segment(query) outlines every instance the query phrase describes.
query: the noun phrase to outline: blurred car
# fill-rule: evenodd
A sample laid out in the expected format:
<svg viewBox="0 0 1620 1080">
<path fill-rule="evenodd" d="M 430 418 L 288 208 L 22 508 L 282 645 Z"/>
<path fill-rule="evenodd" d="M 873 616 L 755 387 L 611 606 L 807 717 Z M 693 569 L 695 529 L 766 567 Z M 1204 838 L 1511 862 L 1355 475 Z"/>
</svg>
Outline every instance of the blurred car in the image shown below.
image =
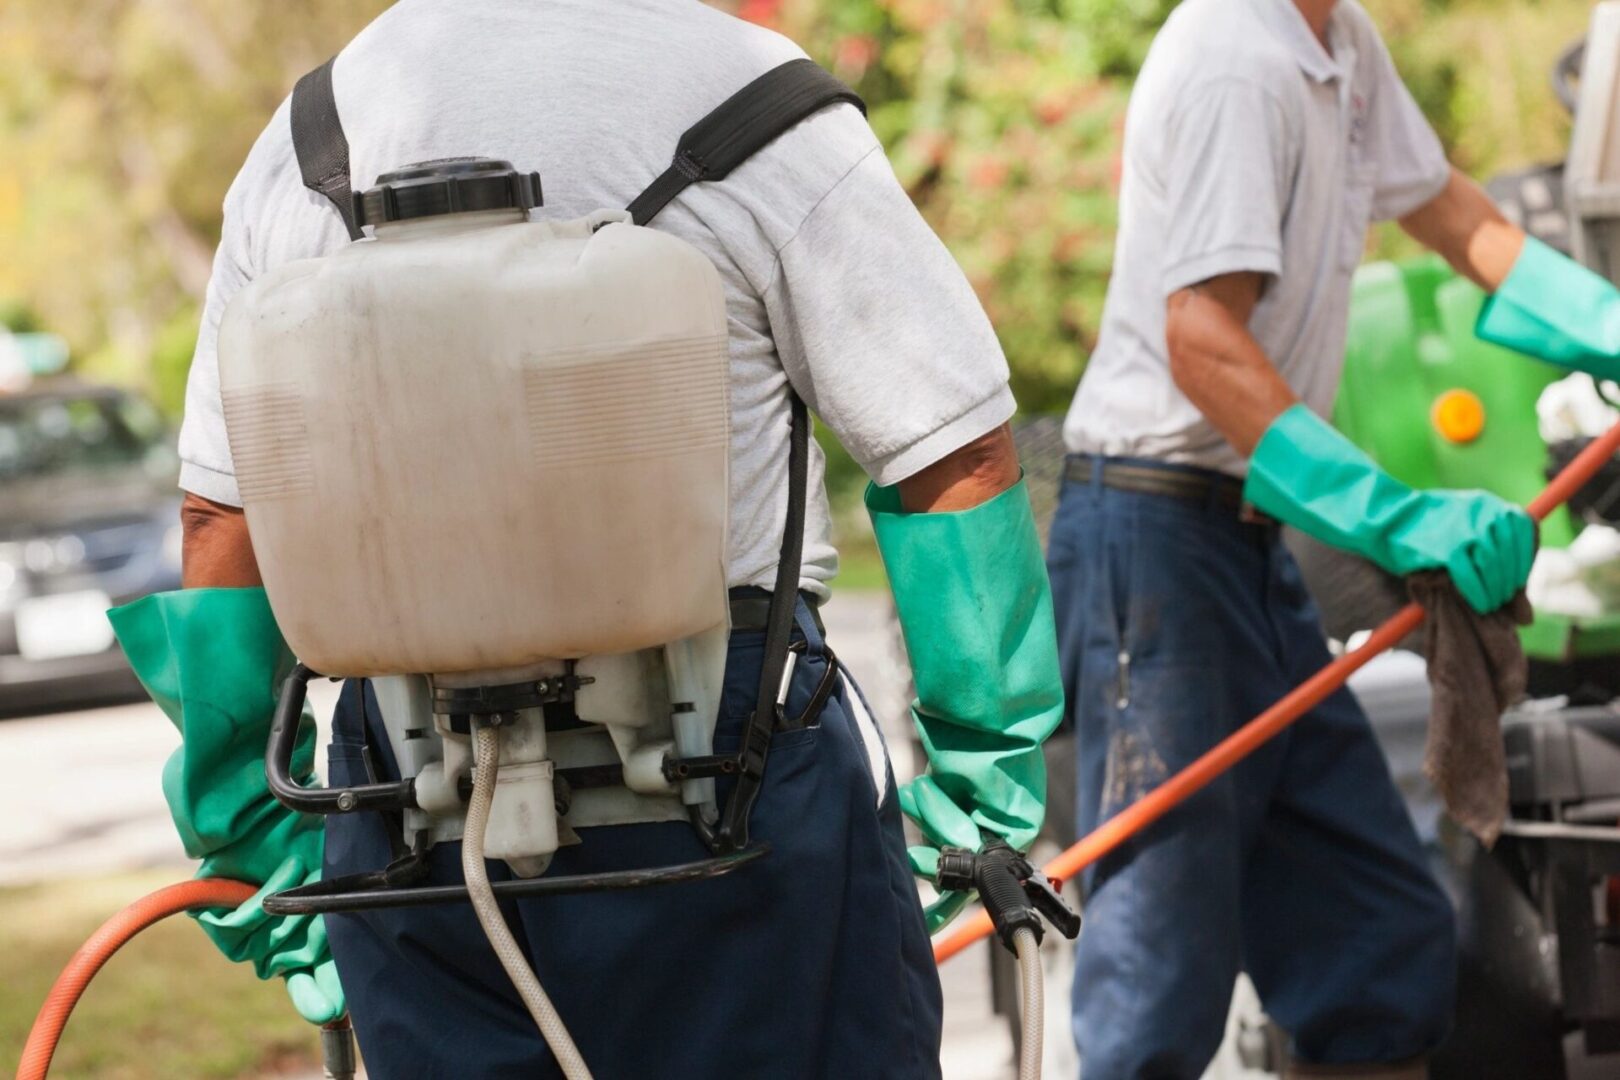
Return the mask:
<svg viewBox="0 0 1620 1080">
<path fill-rule="evenodd" d="M 105 615 L 107 609 L 152 593 L 180 586 L 178 461 L 165 420 L 150 403 L 131 393 L 60 378 L 40 380 L 12 393 L 0 392 L 0 712 L 11 713 L 90 703 L 125 696 L 136 687 Z"/>
</svg>

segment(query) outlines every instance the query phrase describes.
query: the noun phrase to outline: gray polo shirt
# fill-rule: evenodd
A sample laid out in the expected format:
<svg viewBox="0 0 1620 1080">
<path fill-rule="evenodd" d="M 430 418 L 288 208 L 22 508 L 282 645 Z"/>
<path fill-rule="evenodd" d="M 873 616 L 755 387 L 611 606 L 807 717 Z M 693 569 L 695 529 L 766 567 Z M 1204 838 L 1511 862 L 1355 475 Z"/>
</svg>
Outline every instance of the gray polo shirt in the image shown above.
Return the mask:
<svg viewBox="0 0 1620 1080">
<path fill-rule="evenodd" d="M 1186 0 L 1169 18 L 1151 48 L 1128 109 L 1116 255 L 1099 339 L 1064 426 L 1071 452 L 1131 456 L 1209 467 L 1242 476 L 1247 464 L 1172 382 L 1165 341 L 1166 301 L 1172 293 L 1217 275 L 1249 271 L 1269 278 L 1249 325 L 1252 332 L 1295 393 L 1320 415 L 1330 413 L 1341 373 L 1352 275 L 1361 258 L 1370 221 L 1400 217 L 1435 197 L 1447 182 L 1450 170 L 1438 140 L 1401 82 L 1371 20 L 1355 0 L 1340 0 L 1332 16 L 1325 50 L 1292 0 Z"/>
<path fill-rule="evenodd" d="M 654 223 L 700 248 L 719 268 L 726 293 L 731 357 L 730 584 L 772 584 L 785 515 L 790 383 L 877 482 L 894 484 L 1008 420 L 1014 407 L 999 342 L 965 277 L 900 187 L 874 134 L 856 108 L 830 107 L 802 123 L 718 183 L 689 187 Z M 344 49 L 334 67 L 335 98 L 351 146 L 352 180 L 358 188 L 402 164 L 456 155 L 487 155 L 542 173 L 547 205 L 534 216 L 565 219 L 626 205 L 668 165 L 681 132 L 765 70 L 804 54 L 789 40 L 692 0 L 400 0 Z M 180 443 L 182 488 L 218 502 L 240 505 L 220 400 L 216 348 L 219 317 L 241 285 L 286 262 L 328 254 L 349 242 L 335 210 L 300 182 L 284 101 L 253 149 L 225 200 L 224 225 L 190 378 Z M 821 591 L 836 571 L 819 452 L 812 443 L 811 491 L 804 558 L 804 586 Z"/>
</svg>

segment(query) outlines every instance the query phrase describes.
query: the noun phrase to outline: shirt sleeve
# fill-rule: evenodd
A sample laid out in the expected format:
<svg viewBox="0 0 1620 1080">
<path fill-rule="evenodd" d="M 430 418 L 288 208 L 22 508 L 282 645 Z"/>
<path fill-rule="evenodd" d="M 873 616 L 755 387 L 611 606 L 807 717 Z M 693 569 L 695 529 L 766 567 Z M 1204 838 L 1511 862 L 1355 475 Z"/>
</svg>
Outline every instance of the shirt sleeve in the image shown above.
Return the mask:
<svg viewBox="0 0 1620 1080">
<path fill-rule="evenodd" d="M 819 202 L 780 251 L 775 273 L 763 296 L 776 345 L 789 381 L 862 467 L 880 485 L 891 485 L 912 475 L 1007 421 L 1015 410 L 1005 358 L 990 322 L 961 269 L 912 204 L 879 148 L 872 149 Z"/>
<path fill-rule="evenodd" d="M 1422 113 L 1398 73 L 1386 48 L 1375 32 L 1367 34 L 1374 67 L 1368 109 L 1365 154 L 1377 167 L 1373 206 L 1373 219 L 1381 221 L 1402 217 L 1436 197 L 1449 181 L 1451 168 L 1438 137 Z"/>
<path fill-rule="evenodd" d="M 1225 78 L 1189 85 L 1165 124 L 1161 155 L 1165 213 L 1162 287 L 1166 295 L 1223 274 L 1252 272 L 1274 277 L 1282 272 L 1282 225 L 1298 144 L 1281 101 L 1266 87 L 1244 78 Z"/>
<path fill-rule="evenodd" d="M 217 346 L 220 323 L 225 308 L 238 291 L 253 279 L 247 228 L 236 186 L 226 197 L 222 233 L 206 293 L 197 343 L 188 377 L 184 413 L 179 436 L 180 488 L 215 502 L 237 507 L 242 506 L 227 436 L 221 397 Z"/>
</svg>

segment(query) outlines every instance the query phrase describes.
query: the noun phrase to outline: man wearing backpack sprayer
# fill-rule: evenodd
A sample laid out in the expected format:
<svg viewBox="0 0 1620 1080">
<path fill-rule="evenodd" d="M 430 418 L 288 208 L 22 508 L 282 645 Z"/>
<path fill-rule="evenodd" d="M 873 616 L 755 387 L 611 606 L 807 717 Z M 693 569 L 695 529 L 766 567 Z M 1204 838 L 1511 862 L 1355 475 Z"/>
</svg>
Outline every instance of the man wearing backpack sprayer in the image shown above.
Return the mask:
<svg viewBox="0 0 1620 1080">
<path fill-rule="evenodd" d="M 1484 613 L 1505 604 L 1527 580 L 1535 531 L 1525 512 L 1481 491 L 1412 491 L 1392 478 L 1322 419 L 1331 407 L 1342 361 L 1350 283 L 1371 219 L 1392 219 L 1493 295 L 1479 319 L 1481 336 L 1563 365 L 1612 376 L 1620 371 L 1620 299 L 1613 287 L 1510 226 L 1477 186 L 1450 168 L 1363 10 L 1351 0 L 1187 0 L 1164 25 L 1140 75 L 1127 118 L 1118 246 L 1101 336 L 1065 426 L 1070 459 L 1049 553 L 1067 692 L 1079 735 L 1079 822 L 1082 835 L 1152 789 L 1329 661 L 1317 615 L 1278 533 L 1283 522 L 1400 574 L 1443 567 L 1471 607 Z M 1221 1041 L 1234 977 L 1247 970 L 1269 1014 L 1292 1038 L 1291 1076 L 1417 1078 L 1449 1027 L 1455 967 L 1453 912 L 1434 881 L 1363 713 L 1343 690 L 1085 876 L 1087 924 L 1078 948 L 1073 1004 L 1075 1033 L 1087 1080 L 1199 1077 Z"/>
<path fill-rule="evenodd" d="M 770 855 L 721 879 L 655 889 L 518 901 L 508 912 L 587 1062 L 604 1076 L 937 1077 L 941 1000 L 927 935 L 966 899 L 948 896 L 924 919 L 911 871 L 930 873 L 940 845 L 979 846 L 985 833 L 1026 848 L 1041 824 L 1046 790 L 1039 746 L 1062 713 L 1050 596 L 1007 422 L 1014 407 L 998 342 L 962 275 L 910 204 L 858 110 L 841 104 L 811 115 L 719 182 L 686 188 L 655 223 L 701 249 L 721 271 L 730 323 L 732 641 L 718 738 L 736 737 L 758 681 L 763 640 L 750 615 L 773 580 L 784 521 L 790 391 L 800 393 L 875 480 L 868 501 L 911 650 L 930 772 L 896 792 L 877 731 L 852 683 L 842 678 L 816 720 L 776 737 L 753 822 Z M 547 213 L 567 218 L 625 205 L 665 169 L 680 133 L 760 73 L 802 54 L 786 40 L 700 5 L 591 0 L 404 0 L 382 16 L 339 55 L 329 82 L 351 150 L 354 187 L 400 162 L 496 152 L 544 173 Z M 348 242 L 344 221 L 297 161 L 285 104 L 261 137 L 232 188 L 189 389 L 182 439 L 186 587 L 113 613 L 135 670 L 184 735 L 164 783 L 178 827 L 205 869 L 283 889 L 322 876 L 323 838 L 318 824 L 286 811 L 267 793 L 262 756 L 277 681 L 292 661 L 263 592 L 226 438 L 216 351 L 220 314 L 242 285 L 289 261 L 328 255 Z M 288 980 L 297 1007 L 314 1022 L 351 1010 L 369 1069 L 377 1076 L 542 1076 L 555 1067 L 467 907 L 453 905 L 317 918 L 269 918 L 254 904 L 203 921 L 228 954 Z M 794 670 L 787 712 L 803 709 L 832 663 L 814 614 L 837 567 L 818 479 L 808 516 L 797 628 L 807 647 Z M 372 694 L 351 682 L 339 705 L 331 764 L 334 784 L 393 777 Z M 639 866 L 698 859 L 704 852 L 685 822 L 595 828 L 577 850 Z M 326 877 L 380 868 L 391 855 L 375 815 L 335 816 L 323 836 Z M 434 874 L 459 881 L 456 844 L 431 850 Z M 904 852 L 900 811 L 916 819 L 931 847 Z"/>
</svg>

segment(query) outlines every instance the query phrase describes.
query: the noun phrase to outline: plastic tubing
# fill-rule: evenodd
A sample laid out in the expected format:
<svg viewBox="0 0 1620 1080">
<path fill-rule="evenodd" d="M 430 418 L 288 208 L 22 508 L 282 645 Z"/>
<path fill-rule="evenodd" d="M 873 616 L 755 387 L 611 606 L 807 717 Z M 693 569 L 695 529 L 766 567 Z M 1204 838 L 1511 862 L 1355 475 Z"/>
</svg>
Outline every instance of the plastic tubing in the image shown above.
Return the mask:
<svg viewBox="0 0 1620 1080">
<path fill-rule="evenodd" d="M 227 879 L 200 879 L 172 885 L 139 899 L 109 919 L 77 950 L 51 988 L 26 1040 L 16 1080 L 41 1080 L 45 1078 L 67 1020 L 88 985 L 113 954 L 137 934 L 165 918 L 182 912 L 205 909 L 234 908 L 256 896 L 258 886 Z"/>
<path fill-rule="evenodd" d="M 1068 880 L 1133 838 L 1341 688 L 1354 673 L 1378 655 L 1395 646 L 1421 624 L 1425 613 L 1415 602 L 1404 607 L 1370 635 L 1361 646 L 1338 657 L 1284 697 L 1159 786 L 1088 834 L 1045 866 L 1046 875 L 1057 880 Z M 1620 422 L 1587 445 L 1526 508 L 1538 523 L 1588 483 L 1620 450 Z M 982 909 L 934 946 L 936 963 L 943 962 L 992 932 L 991 918 Z"/>
<path fill-rule="evenodd" d="M 462 853 L 462 866 L 468 894 L 477 917 L 500 962 L 553 1053 L 567 1080 L 592 1080 L 591 1074 L 564 1024 L 510 930 L 491 887 L 484 858 L 485 837 L 496 786 L 499 763 L 499 728 L 481 724 L 474 727 L 474 784 L 465 819 Z"/>
<path fill-rule="evenodd" d="M 1026 926 L 1014 932 L 1014 944 L 1021 978 L 1022 992 L 1022 1029 L 1018 1073 L 1019 1080 L 1040 1080 L 1042 1073 L 1042 1062 L 1044 1038 L 1044 983 L 1039 951 L 1040 947 L 1033 931 Z"/>
</svg>

